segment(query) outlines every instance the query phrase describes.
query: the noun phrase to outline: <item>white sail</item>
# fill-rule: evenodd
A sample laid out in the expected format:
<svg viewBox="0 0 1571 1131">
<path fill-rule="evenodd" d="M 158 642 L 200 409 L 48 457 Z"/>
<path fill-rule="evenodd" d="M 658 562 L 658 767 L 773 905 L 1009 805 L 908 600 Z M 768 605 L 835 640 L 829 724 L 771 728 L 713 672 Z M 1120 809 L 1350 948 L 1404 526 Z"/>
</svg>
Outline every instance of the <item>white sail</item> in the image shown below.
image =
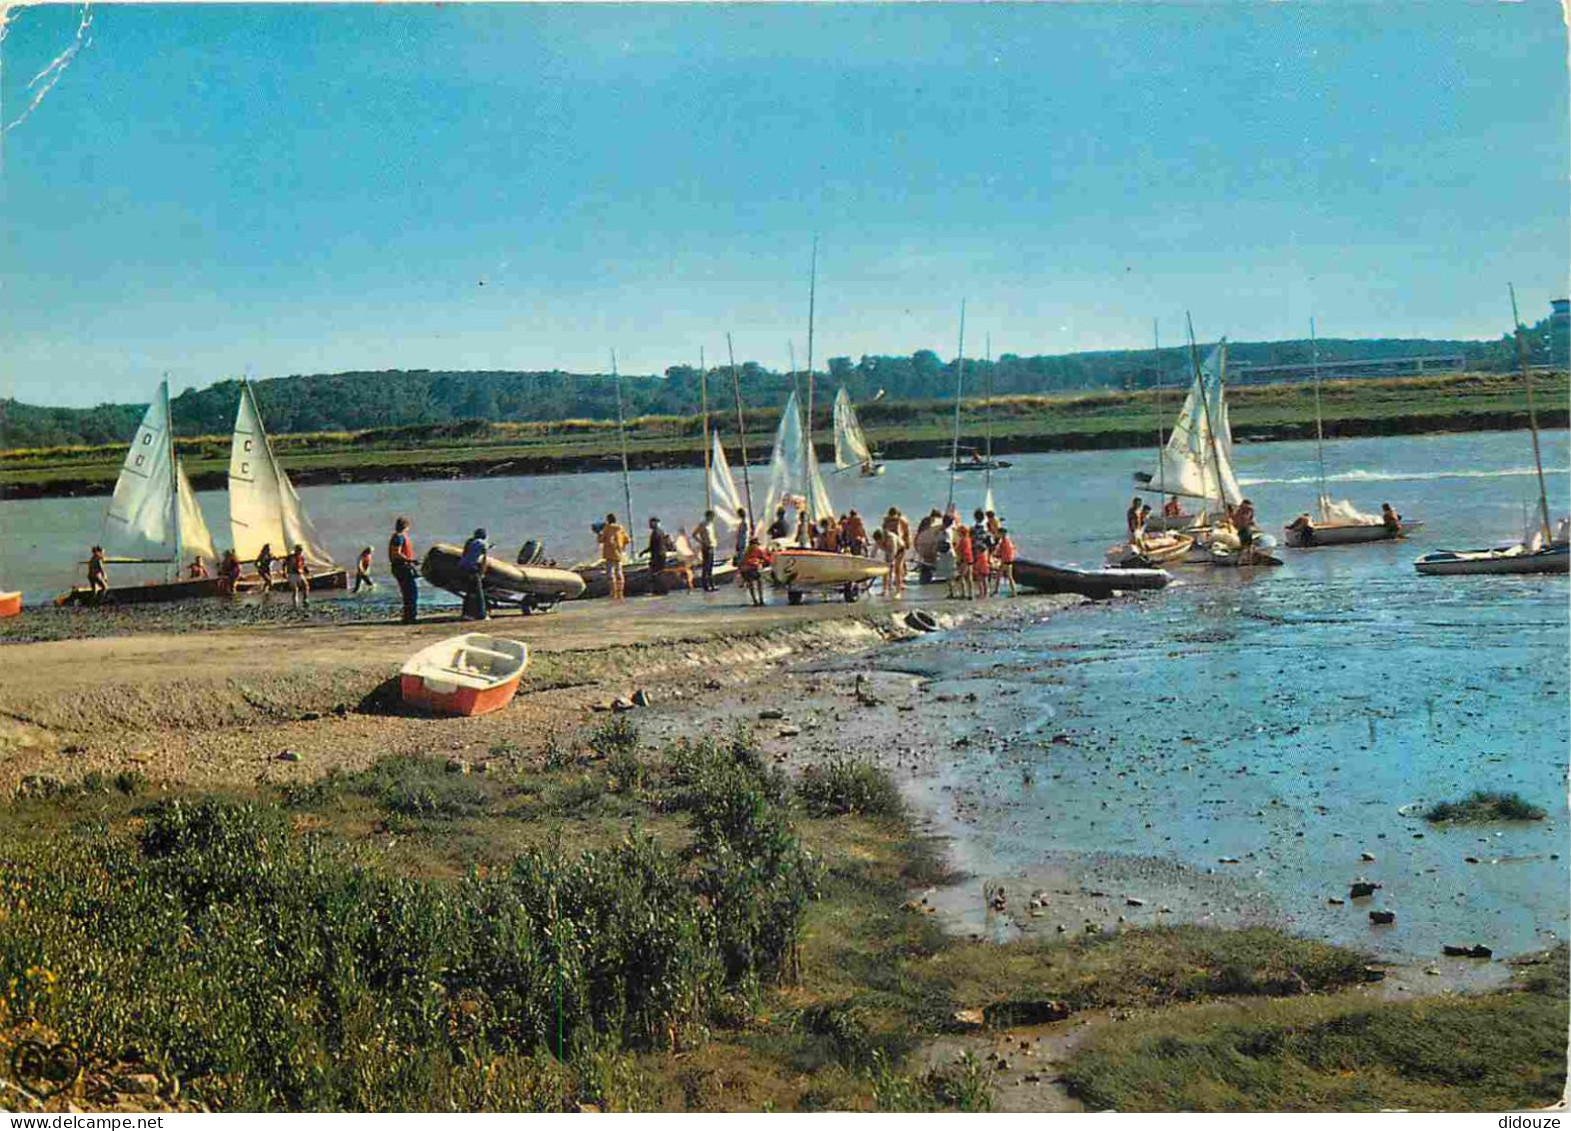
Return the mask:
<svg viewBox="0 0 1571 1131">
<path fill-rule="evenodd" d="M 1150 478 L 1150 486 L 1166 494 L 1223 501 L 1235 505 L 1243 498 L 1232 467 L 1232 441 L 1222 381 L 1222 368 L 1225 363 L 1225 340 L 1211 352 L 1192 383 L 1158 464 Z M 1214 427 L 1216 443 L 1212 443 Z"/>
<path fill-rule="evenodd" d="M 263 545 L 268 545 L 275 556 L 282 557 L 297 544 L 301 545 L 312 568 L 332 568 L 332 558 L 322 545 L 288 477 L 276 459 L 263 426 L 250 386 L 243 382 L 232 442 L 229 482 L 230 519 L 235 555 L 242 561 L 253 560 Z"/>
<path fill-rule="evenodd" d="M 211 572 L 217 562 L 213 540 L 181 462 L 176 458 L 175 465 L 177 492 L 177 504 L 183 555 L 188 563 L 193 556 L 200 556 Z"/>
<path fill-rule="evenodd" d="M 168 575 L 175 576 L 179 567 L 179 517 L 166 380 L 148 408 L 124 460 L 107 513 L 103 543 L 108 556 L 169 563 Z"/>
<path fill-rule="evenodd" d="M 1322 525 L 1334 524 L 1375 526 L 1383 524 L 1384 520 L 1380 515 L 1360 511 L 1354 504 L 1347 500 L 1334 501 L 1327 495 L 1322 494 L 1318 497 L 1316 522 Z"/>
<path fill-rule="evenodd" d="M 744 505 L 731 472 L 718 429 L 713 432 L 712 450 L 708 476 L 710 492 L 718 520 L 728 529 L 734 529 L 738 523 L 737 513 Z"/>
<path fill-rule="evenodd" d="M 836 469 L 843 470 L 872 463 L 872 456 L 846 389 L 842 386 L 838 390 L 833 405 L 834 455 Z"/>
<path fill-rule="evenodd" d="M 792 505 L 787 500 L 800 499 L 804 502 L 812 519 L 834 516 L 833 506 L 820 473 L 816 455 L 806 448 L 801 415 L 794 390 L 782 412 L 774 443 L 764 504 L 759 521 L 765 525 L 772 521 L 775 509 L 783 505 Z"/>
</svg>

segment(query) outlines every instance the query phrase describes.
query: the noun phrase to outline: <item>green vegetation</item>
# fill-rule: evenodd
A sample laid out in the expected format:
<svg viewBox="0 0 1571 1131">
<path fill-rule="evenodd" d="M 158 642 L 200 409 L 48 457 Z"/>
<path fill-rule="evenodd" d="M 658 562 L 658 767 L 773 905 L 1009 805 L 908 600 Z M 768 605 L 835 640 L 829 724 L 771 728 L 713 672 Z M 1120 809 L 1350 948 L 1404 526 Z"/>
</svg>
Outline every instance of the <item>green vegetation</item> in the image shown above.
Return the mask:
<svg viewBox="0 0 1571 1131">
<path fill-rule="evenodd" d="M 1545 810 L 1531 804 L 1515 792 L 1475 791 L 1460 801 L 1441 801 L 1432 806 L 1423 814 L 1426 820 L 1436 823 L 1477 823 L 1510 820 L 1542 820 L 1546 815 Z"/>
<path fill-rule="evenodd" d="M 617 447 L 614 422 L 584 420 L 502 424 L 477 420 L 448 424 L 275 436 L 275 448 L 297 483 L 534 474 L 612 467 Z M 1327 432 L 1332 437 L 1526 426 L 1526 397 L 1515 375 L 1469 374 L 1404 379 L 1331 381 L 1323 389 Z M 995 448 L 1003 452 L 1143 446 L 1154 443 L 1158 426 L 1169 428 L 1178 408 L 1178 390 L 1169 389 L 1160 399 L 1148 390 L 1048 395 L 998 395 L 991 400 Z M 15 448 L 0 454 L 0 489 L 9 495 L 44 495 L 111 490 L 134 422 L 121 434 L 96 446 Z M 948 455 L 953 405 L 943 400 L 884 400 L 860 405 L 859 415 L 873 445 L 890 458 Z M 1234 386 L 1229 395 L 1232 425 L 1238 436 L 1271 439 L 1306 438 L 1314 435 L 1314 400 L 1308 384 Z M 634 467 L 697 466 L 702 462 L 702 421 L 696 416 L 642 416 L 629 422 L 629 458 Z M 198 489 L 223 488 L 227 478 L 229 434 L 223 430 L 180 441 L 183 464 Z M 1564 372 L 1539 375 L 1540 419 L 1546 426 L 1565 426 L 1571 390 Z M 757 459 L 768 451 L 781 400 L 776 397 L 749 408 L 749 453 Z M 821 438 L 829 435 L 829 398 L 821 398 L 814 417 Z M 982 401 L 965 404 L 967 428 L 979 435 Z M 725 437 L 733 462 L 741 455 L 728 429 Z"/>
<path fill-rule="evenodd" d="M 1556 1069 L 1534 1050 L 1564 1023 L 1564 969 L 1544 966 L 1519 994 L 1388 1007 L 1337 992 L 1366 979 L 1363 955 L 1272 931 L 1174 927 L 997 945 L 952 938 L 910 898 L 911 889 L 948 880 L 934 843 L 912 834 L 887 775 L 837 761 L 793 783 L 766 762 L 746 732 L 651 750 L 625 716 L 577 735 L 498 740 L 484 769 L 435 758 L 391 756 L 364 771 L 213 797 L 168 791 L 151 803 L 100 775 L 19 796 L 0 811 L 0 1045 L 35 1031 L 78 1042 L 91 1066 L 141 1063 L 192 1100 L 225 1109 L 776 1109 L 988 1110 L 992 1071 L 970 1055 L 933 1067 L 915 1055 L 937 1035 L 953 1035 L 961 1010 L 1007 1026 L 1047 999 L 1072 1009 L 1153 1010 L 1107 1029 L 1076 1063 L 1076 1087 L 1095 1104 L 1226 1106 L 1273 1094 L 1233 1070 L 1246 1055 L 1259 1078 L 1282 1081 L 1284 1103 L 1309 1102 L 1293 1075 L 1301 1064 L 1324 1077 L 1332 1105 L 1420 1103 L 1414 1088 L 1440 1089 L 1444 1054 L 1472 1073 L 1444 1094 L 1454 1106 L 1520 1106 L 1554 1085 Z M 1196 1053 L 1160 1061 L 1168 1037 Z M 1345 1075 L 1366 1054 L 1374 1068 Z M 1434 1037 L 1415 1018 L 1439 1018 Z"/>
<path fill-rule="evenodd" d="M 839 757 L 824 764 L 806 767 L 796 790 L 807 812 L 815 817 L 830 817 L 854 814 L 872 817 L 902 817 L 904 806 L 898 790 L 888 774 L 869 764 Z"/>
<path fill-rule="evenodd" d="M 1126 1111 L 1303 1111 L 1404 1109 L 1433 1111 L 1504 1110 L 1552 1104 L 1560 1098 L 1565 1079 L 1567 949 L 1563 944 L 1523 987 L 1485 995 L 1378 1004 L 1356 999 L 1302 998 L 1248 1005 L 1211 1005 L 1137 1018 L 1099 1031 L 1077 1053 L 1063 1074 L 1069 1088 L 1092 1108 Z"/>
<path fill-rule="evenodd" d="M 253 383 L 260 408 L 273 434 L 434 426 L 462 432 L 473 421 L 614 420 L 617 391 L 610 375 L 536 371 L 449 372 L 388 370 L 274 378 Z M 966 372 L 977 388 L 990 388 L 1002 396 L 1107 389 L 1139 389 L 1181 381 L 1190 364 L 1187 348 L 1175 347 L 1156 355 L 1145 349 L 1028 357 L 1005 353 L 996 361 L 966 359 Z M 0 438 L 10 448 L 127 442 L 144 410 L 146 402 L 77 409 L 40 407 L 0 398 Z M 945 362 L 929 349 L 910 354 L 831 358 L 820 379 L 846 385 L 855 399 L 870 400 L 881 390 L 889 401 L 946 398 L 955 386 L 955 361 Z M 1338 361 L 1441 356 L 1459 357 L 1469 370 L 1496 371 L 1515 365 L 1513 351 L 1505 338 L 1497 341 L 1321 340 L 1318 357 L 1334 373 Z M 700 410 L 699 372 L 691 365 L 673 365 L 660 376 L 623 375 L 621 392 L 631 415 L 692 415 Z M 184 391 L 171 400 L 175 427 L 181 436 L 226 433 L 232 426 L 238 394 L 237 381 L 222 380 L 204 389 Z M 1251 366 L 1307 365 L 1311 358 L 1309 341 L 1230 343 L 1230 365 L 1239 373 Z M 779 405 L 800 374 L 773 372 L 749 360 L 736 371 L 750 405 Z M 1545 340 L 1546 320 L 1525 337 L 1531 362 L 1549 364 L 1565 356 L 1565 342 Z M 730 389 L 730 370 L 717 367 L 710 393 L 723 397 Z"/>
</svg>

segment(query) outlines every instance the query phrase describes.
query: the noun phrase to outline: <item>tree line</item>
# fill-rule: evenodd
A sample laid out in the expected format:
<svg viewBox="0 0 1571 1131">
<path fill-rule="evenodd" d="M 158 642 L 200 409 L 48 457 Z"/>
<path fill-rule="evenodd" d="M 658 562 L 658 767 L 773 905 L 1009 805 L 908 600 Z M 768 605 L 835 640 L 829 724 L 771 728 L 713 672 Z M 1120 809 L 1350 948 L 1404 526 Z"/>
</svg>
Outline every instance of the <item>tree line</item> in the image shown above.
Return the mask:
<svg viewBox="0 0 1571 1131">
<path fill-rule="evenodd" d="M 463 420 L 520 421 L 616 418 L 618 383 L 605 373 L 396 370 L 287 376 L 252 383 L 269 431 L 280 434 L 431 425 Z M 1186 346 L 1161 350 L 1117 350 L 1026 357 L 1007 353 L 992 361 L 965 359 L 965 382 L 968 396 L 990 390 L 998 396 L 1184 385 L 1191 365 Z M 104 404 L 84 409 L 38 406 L 0 398 L 0 448 L 117 444 L 133 435 L 146 404 Z M 830 358 L 819 378 L 830 387 L 845 384 L 853 399 L 930 400 L 954 395 L 957 364 L 923 348 L 911 354 Z M 1500 371 L 1516 364 L 1510 336 L 1491 341 L 1404 339 L 1326 339 L 1318 342 L 1318 360 L 1333 373 L 1338 361 L 1455 355 L 1471 370 Z M 626 415 L 691 415 L 700 409 L 700 375 L 696 367 L 676 364 L 660 375 L 624 375 L 620 382 Z M 239 392 L 235 380 L 222 380 L 208 387 L 184 391 L 171 401 L 175 430 L 181 436 L 223 434 L 231 430 Z M 745 402 L 759 408 L 778 406 L 805 375 L 774 371 L 750 360 L 736 367 Z M 1230 344 L 1230 363 L 1238 373 L 1248 366 L 1302 365 L 1311 362 L 1311 343 L 1306 340 Z M 1562 331 L 1551 341 L 1547 318 L 1525 334 L 1530 363 L 1542 364 L 1565 355 Z M 709 370 L 710 404 L 730 405 L 731 372 L 724 366 Z"/>
</svg>

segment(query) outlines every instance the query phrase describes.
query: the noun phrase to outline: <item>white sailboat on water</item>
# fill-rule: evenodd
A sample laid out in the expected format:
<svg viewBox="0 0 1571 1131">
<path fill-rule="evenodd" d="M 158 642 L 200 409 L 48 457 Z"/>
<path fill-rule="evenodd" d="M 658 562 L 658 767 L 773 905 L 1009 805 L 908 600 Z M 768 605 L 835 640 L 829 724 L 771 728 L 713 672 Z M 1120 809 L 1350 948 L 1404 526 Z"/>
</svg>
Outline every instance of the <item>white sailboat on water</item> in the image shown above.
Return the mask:
<svg viewBox="0 0 1571 1131">
<path fill-rule="evenodd" d="M 300 544 L 311 572 L 310 587 L 314 590 L 346 587 L 347 572 L 333 563 L 288 476 L 275 456 L 249 382 L 242 381 L 232 440 L 229 479 L 230 524 L 235 556 L 241 563 L 254 562 L 265 545 L 277 559 L 284 557 Z"/>
<path fill-rule="evenodd" d="M 167 378 L 143 417 L 123 463 L 105 519 L 103 542 L 107 564 L 162 565 L 164 581 L 111 587 L 99 600 L 108 603 L 147 603 L 218 594 L 218 577 L 182 578 L 187 560 L 199 557 L 210 570 L 214 556 L 212 539 L 174 447 Z M 59 604 L 94 602 L 90 588 L 76 587 L 58 599 Z"/>
<path fill-rule="evenodd" d="M 872 477 L 884 474 L 885 468 L 882 462 L 877 461 L 867 442 L 846 388 L 842 386 L 838 389 L 833 405 L 834 456 L 837 472 L 856 468 L 862 477 Z"/>
<path fill-rule="evenodd" d="M 1515 574 L 1563 574 L 1571 572 L 1571 521 L 1562 518 L 1558 532 L 1551 532 L 1549 506 L 1540 450 L 1532 377 L 1526 363 L 1522 332 L 1513 286 L 1510 290 L 1518 366 L 1527 392 L 1529 424 L 1539 493 L 1532 526 L 1520 542 L 1476 550 L 1442 550 L 1423 555 L 1413 563 L 1419 573 L 1429 575 Z"/>
<path fill-rule="evenodd" d="M 1387 519 L 1382 515 L 1362 512 L 1347 499 L 1332 501 L 1326 487 L 1322 405 L 1317 339 L 1314 320 L 1310 319 L 1311 346 L 1315 401 L 1319 490 L 1314 511 L 1304 513 L 1283 529 L 1287 544 L 1299 548 L 1353 544 L 1396 539 L 1422 527 L 1422 521 Z"/>
<path fill-rule="evenodd" d="M 1191 385 L 1153 471 L 1135 473 L 1137 485 L 1158 487 L 1165 495 L 1197 499 L 1225 510 L 1225 506 L 1235 506 L 1243 499 L 1232 464 L 1232 439 L 1221 381 L 1227 346 L 1225 337 L 1213 348 L 1195 372 Z"/>
</svg>

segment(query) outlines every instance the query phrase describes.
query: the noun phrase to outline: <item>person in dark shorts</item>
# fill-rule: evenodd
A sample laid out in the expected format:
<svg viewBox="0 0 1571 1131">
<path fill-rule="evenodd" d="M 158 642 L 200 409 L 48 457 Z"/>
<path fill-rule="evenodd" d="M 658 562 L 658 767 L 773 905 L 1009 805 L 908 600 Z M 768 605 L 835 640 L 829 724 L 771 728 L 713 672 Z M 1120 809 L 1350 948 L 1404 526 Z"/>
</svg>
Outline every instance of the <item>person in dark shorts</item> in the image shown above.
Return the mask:
<svg viewBox="0 0 1571 1131">
<path fill-rule="evenodd" d="M 484 589 L 484 576 L 487 566 L 487 552 L 489 548 L 486 528 L 477 528 L 465 545 L 459 563 L 460 569 L 466 580 L 462 618 L 466 620 L 488 620 L 488 614 Z"/>
<path fill-rule="evenodd" d="M 395 520 L 394 531 L 389 541 L 388 556 L 391 571 L 399 588 L 402 600 L 402 623 L 413 624 L 417 619 L 418 588 L 416 578 L 417 573 L 415 553 L 409 534 L 410 521 L 403 516 Z"/>
</svg>

